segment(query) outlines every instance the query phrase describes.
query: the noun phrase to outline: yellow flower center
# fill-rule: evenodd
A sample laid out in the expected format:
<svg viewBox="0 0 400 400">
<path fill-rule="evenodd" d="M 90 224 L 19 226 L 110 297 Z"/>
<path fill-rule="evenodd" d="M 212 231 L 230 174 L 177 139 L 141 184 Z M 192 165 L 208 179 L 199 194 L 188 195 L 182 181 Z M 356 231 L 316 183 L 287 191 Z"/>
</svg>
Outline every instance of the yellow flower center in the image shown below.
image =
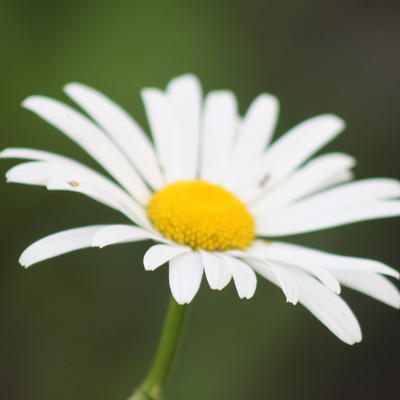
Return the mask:
<svg viewBox="0 0 400 400">
<path fill-rule="evenodd" d="M 171 184 L 154 193 L 149 203 L 147 212 L 155 228 L 162 233 L 165 237 L 181 244 L 190 246 L 195 249 L 203 249 L 213 251 L 224 251 L 232 249 L 243 249 L 250 245 L 255 237 L 254 228 L 254 221 L 245 204 L 238 199 L 234 194 L 219 186 L 200 180 L 184 181 Z"/>
</svg>

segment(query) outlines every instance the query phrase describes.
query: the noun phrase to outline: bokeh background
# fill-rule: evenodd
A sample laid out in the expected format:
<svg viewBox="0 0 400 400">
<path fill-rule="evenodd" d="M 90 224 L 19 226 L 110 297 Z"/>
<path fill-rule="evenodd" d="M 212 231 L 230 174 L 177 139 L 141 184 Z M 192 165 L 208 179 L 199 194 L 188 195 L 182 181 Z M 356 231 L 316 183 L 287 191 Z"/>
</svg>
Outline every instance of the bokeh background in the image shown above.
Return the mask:
<svg viewBox="0 0 400 400">
<path fill-rule="evenodd" d="M 34 115 L 20 108 L 20 101 L 34 92 L 66 100 L 61 87 L 69 81 L 81 81 L 100 89 L 124 106 L 147 128 L 138 90 L 147 85 L 163 87 L 170 78 L 187 71 L 200 75 L 205 89 L 228 88 L 237 92 L 242 112 L 259 92 L 272 92 L 281 99 L 282 109 L 277 135 L 309 116 L 334 111 L 349 123 L 346 132 L 323 151 L 346 151 L 358 157 L 357 177 L 399 176 L 400 3 L 395 1 L 222 1 L 138 1 L 130 0 L 98 1 L 2 0 L 0 13 L 1 73 L 0 111 L 1 117 L 0 147 L 26 146 L 59 152 L 95 165 L 78 147 Z M 140 264 L 146 245 L 129 245 L 82 251 L 44 262 L 27 271 L 16 263 L 20 252 L 32 241 L 59 230 L 96 223 L 125 222 L 120 215 L 79 195 L 17 185 L 6 185 L 3 179 L 0 185 L 1 216 L 0 267 L 0 398 L 7 400 L 124 400 L 143 376 L 151 360 L 169 293 L 166 269 L 147 274 Z M 343 294 L 359 317 L 366 339 L 352 348 L 340 342 L 302 307 L 287 305 L 280 291 L 261 279 L 254 299 L 240 302 L 231 286 L 220 294 L 203 287 L 193 303 L 178 361 L 165 397 L 172 400 L 299 399 L 384 399 L 397 397 L 399 373 L 399 313 L 364 296 L 345 290 Z M 398 220 L 368 222 L 290 239 L 336 253 L 375 258 L 400 268 Z M 0 168 L 3 173 L 17 162 L 3 159 Z"/>
</svg>

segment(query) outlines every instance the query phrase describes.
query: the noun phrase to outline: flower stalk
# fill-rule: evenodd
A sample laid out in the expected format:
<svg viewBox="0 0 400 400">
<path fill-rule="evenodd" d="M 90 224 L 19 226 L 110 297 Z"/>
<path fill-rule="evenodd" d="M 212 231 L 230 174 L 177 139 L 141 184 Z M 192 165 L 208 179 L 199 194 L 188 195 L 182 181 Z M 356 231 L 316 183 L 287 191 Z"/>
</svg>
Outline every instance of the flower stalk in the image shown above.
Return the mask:
<svg viewBox="0 0 400 400">
<path fill-rule="evenodd" d="M 174 361 L 178 346 L 181 337 L 187 305 L 179 305 L 171 296 L 168 306 L 164 324 L 155 358 L 146 378 L 141 385 L 128 400 L 159 400 L 160 398 L 171 370 L 172 365 Z"/>
</svg>

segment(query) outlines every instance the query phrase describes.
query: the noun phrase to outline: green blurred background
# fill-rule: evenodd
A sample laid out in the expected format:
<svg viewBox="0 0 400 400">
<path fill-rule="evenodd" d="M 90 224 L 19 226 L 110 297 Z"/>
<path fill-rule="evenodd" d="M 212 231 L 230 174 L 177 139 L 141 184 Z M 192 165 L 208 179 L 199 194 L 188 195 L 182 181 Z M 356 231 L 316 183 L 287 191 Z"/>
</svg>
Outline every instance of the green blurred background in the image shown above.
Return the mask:
<svg viewBox="0 0 400 400">
<path fill-rule="evenodd" d="M 358 157 L 357 177 L 399 176 L 400 3 L 396 1 L 207 1 L 84 1 L 2 0 L 0 16 L 1 50 L 1 123 L 0 147 L 23 146 L 60 152 L 94 165 L 80 149 L 53 128 L 19 106 L 27 95 L 39 93 L 66 100 L 61 85 L 77 79 L 103 91 L 128 109 L 147 128 L 138 90 L 145 85 L 164 86 L 170 78 L 191 71 L 201 78 L 205 89 L 228 88 L 237 92 L 242 112 L 259 92 L 276 93 L 283 105 L 277 135 L 309 116 L 334 111 L 349 123 L 345 133 L 323 151 L 346 151 Z M 147 274 L 140 264 L 146 245 L 124 245 L 98 250 L 85 250 L 47 261 L 25 272 L 16 262 L 21 251 L 32 241 L 62 229 L 97 223 L 125 222 L 120 215 L 79 195 L 62 192 L 47 192 L 42 188 L 5 184 L 0 182 L 1 203 L 0 336 L 0 398 L 7 400 L 123 400 L 140 381 L 151 359 L 168 297 L 167 268 Z M 231 286 L 221 293 L 209 291 L 204 283 L 192 306 L 179 358 L 165 397 L 172 400 L 299 399 L 384 399 L 397 397 L 399 373 L 399 313 L 364 296 L 345 290 L 344 294 L 361 321 L 365 338 L 361 344 L 351 347 L 340 342 L 302 307 L 287 305 L 280 291 L 261 279 L 254 299 L 240 302 Z M 297 242 L 338 253 L 375 258 L 399 268 L 398 220 L 369 222 L 291 239 Z M 16 162 L 4 159 L 1 163 L 2 174 Z"/>
</svg>

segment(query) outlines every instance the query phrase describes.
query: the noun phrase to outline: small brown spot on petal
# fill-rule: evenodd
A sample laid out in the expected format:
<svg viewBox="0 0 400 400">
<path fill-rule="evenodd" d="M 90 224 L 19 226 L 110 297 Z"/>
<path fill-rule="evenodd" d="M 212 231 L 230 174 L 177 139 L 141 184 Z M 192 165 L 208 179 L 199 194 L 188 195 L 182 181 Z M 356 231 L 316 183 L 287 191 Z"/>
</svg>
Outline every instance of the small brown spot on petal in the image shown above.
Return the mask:
<svg viewBox="0 0 400 400">
<path fill-rule="evenodd" d="M 80 186 L 79 182 L 75 181 L 68 181 L 68 183 L 70 186 L 76 188 L 74 187 L 78 187 Z"/>
</svg>

